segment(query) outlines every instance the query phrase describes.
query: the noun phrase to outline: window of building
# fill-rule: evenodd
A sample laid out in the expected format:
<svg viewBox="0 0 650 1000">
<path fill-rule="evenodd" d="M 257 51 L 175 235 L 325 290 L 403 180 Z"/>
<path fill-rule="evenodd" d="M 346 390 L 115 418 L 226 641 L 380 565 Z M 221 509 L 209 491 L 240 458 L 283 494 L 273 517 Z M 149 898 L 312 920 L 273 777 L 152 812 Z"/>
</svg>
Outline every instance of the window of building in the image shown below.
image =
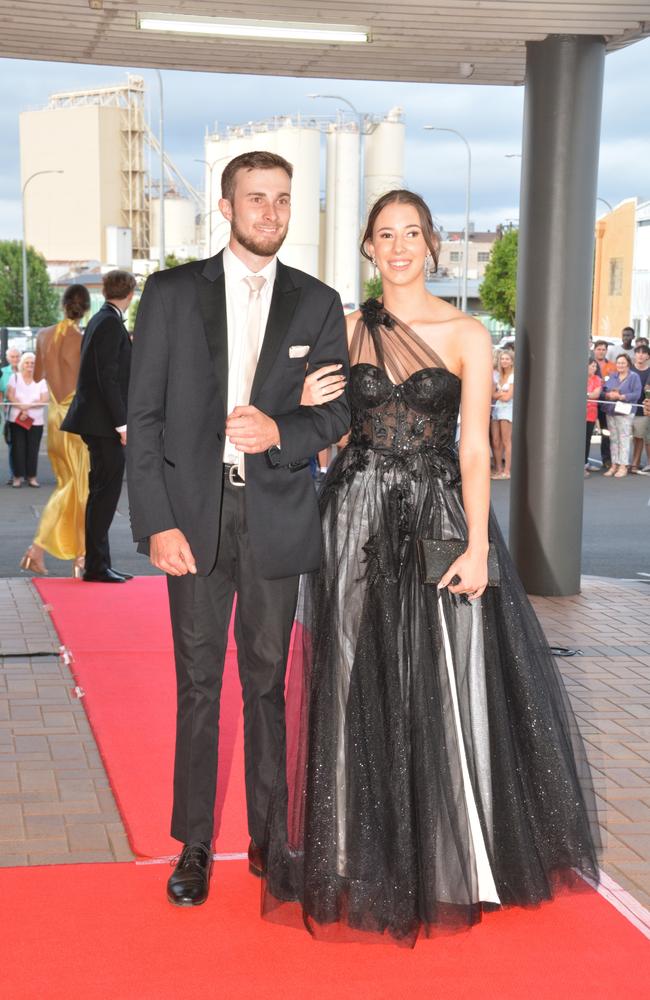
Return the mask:
<svg viewBox="0 0 650 1000">
<path fill-rule="evenodd" d="M 490 252 L 482 252 L 478 251 L 478 263 L 487 263 L 490 259 Z"/>
<path fill-rule="evenodd" d="M 611 258 L 609 262 L 609 295 L 622 295 L 623 271 L 623 258 Z"/>
<path fill-rule="evenodd" d="M 450 251 L 450 261 L 453 263 L 458 263 L 462 258 L 462 254 L 458 251 Z"/>
</svg>

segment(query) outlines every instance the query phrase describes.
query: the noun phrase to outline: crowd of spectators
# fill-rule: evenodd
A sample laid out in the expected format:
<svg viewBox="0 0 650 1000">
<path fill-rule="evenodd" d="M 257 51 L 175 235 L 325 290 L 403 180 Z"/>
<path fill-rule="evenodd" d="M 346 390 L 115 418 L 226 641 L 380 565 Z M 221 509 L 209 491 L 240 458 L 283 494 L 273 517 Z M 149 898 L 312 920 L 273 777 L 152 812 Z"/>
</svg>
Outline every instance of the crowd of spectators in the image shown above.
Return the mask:
<svg viewBox="0 0 650 1000">
<path fill-rule="evenodd" d="M 623 478 L 632 473 L 650 474 L 650 349 L 647 338 L 634 336 L 633 328 L 627 327 L 622 330 L 620 343 L 612 344 L 604 340 L 595 340 L 588 363 L 587 387 L 585 476 L 597 471 L 598 467 L 590 462 L 591 438 L 597 421 L 601 435 L 600 450 L 603 475 L 609 478 Z"/>
<path fill-rule="evenodd" d="M 0 402 L 4 403 L 4 437 L 9 449 L 9 464 L 10 476 L 7 484 L 19 489 L 24 483 L 33 488 L 38 488 L 37 472 L 39 449 L 43 431 L 45 405 L 48 400 L 48 390 L 45 380 L 34 380 L 35 355 L 31 352 L 22 353 L 14 347 L 6 351 L 7 364 L 2 370 L 0 378 Z"/>
<path fill-rule="evenodd" d="M 514 351 L 510 348 L 496 350 L 494 360 L 492 404 L 490 431 L 493 462 L 492 479 L 510 479 L 511 467 L 514 378 Z"/>
<path fill-rule="evenodd" d="M 593 342 L 587 368 L 585 459 L 585 476 L 600 470 L 607 478 L 623 478 L 631 473 L 650 474 L 650 348 L 647 337 L 635 337 L 633 328 L 627 327 L 621 331 L 621 341 L 615 344 L 603 339 Z M 0 404 L 0 423 L 4 422 L 3 436 L 8 446 L 9 470 L 8 485 L 18 488 L 25 484 L 38 488 L 37 471 L 39 447 L 43 432 L 45 405 L 48 400 L 48 388 L 44 379 L 34 380 L 34 354 L 10 346 L 6 353 L 6 365 L 0 369 Z M 514 347 L 495 349 L 490 434 L 492 450 L 492 479 L 510 479 L 511 466 L 513 406 L 515 363 Z M 593 434 L 597 427 L 600 433 L 600 465 L 595 465 L 590 456 Z"/>
</svg>

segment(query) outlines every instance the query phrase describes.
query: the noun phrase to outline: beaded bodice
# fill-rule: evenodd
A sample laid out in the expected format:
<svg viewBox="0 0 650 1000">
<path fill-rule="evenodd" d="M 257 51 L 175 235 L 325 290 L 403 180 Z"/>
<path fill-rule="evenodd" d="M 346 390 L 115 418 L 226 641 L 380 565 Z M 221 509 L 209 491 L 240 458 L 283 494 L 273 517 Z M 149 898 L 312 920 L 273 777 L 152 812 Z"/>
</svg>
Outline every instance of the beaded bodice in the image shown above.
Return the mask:
<svg viewBox="0 0 650 1000">
<path fill-rule="evenodd" d="M 426 449 L 445 451 L 453 447 L 460 403 L 460 379 L 447 369 L 435 352 L 412 330 L 383 308 L 375 299 L 361 306 L 362 315 L 355 329 L 350 349 L 351 361 L 349 396 L 352 411 L 351 442 L 353 446 L 408 454 Z"/>
</svg>

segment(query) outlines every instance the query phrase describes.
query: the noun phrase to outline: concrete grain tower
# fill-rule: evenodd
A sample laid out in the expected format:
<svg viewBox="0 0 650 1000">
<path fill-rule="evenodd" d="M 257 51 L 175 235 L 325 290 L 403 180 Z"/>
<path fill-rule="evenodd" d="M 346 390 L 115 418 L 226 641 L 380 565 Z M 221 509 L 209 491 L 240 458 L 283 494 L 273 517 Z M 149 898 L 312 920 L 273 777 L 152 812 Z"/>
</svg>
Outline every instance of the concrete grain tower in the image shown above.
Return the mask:
<svg viewBox="0 0 650 1000">
<path fill-rule="evenodd" d="M 149 216 L 146 201 L 144 78 L 129 75 L 125 85 L 51 95 L 46 109 L 20 113 L 21 184 L 37 171 L 62 170 L 62 174 L 46 174 L 29 183 L 25 195 L 26 238 L 47 260 L 66 262 L 95 260 L 110 263 L 110 232 L 116 227 L 130 230 L 134 258 L 146 258 L 149 254 Z"/>
</svg>

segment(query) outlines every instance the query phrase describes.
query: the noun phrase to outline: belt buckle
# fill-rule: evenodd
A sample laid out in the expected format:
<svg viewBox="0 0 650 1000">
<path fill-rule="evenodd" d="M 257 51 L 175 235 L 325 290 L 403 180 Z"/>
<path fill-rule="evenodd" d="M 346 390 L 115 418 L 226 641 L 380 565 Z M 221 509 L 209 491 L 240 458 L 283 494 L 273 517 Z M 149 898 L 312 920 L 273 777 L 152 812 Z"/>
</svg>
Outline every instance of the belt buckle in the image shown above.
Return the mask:
<svg viewBox="0 0 650 1000">
<path fill-rule="evenodd" d="M 238 472 L 238 468 L 236 464 L 231 464 L 228 470 L 228 478 L 231 485 L 239 488 L 243 488 L 245 486 L 245 482 L 241 478 Z M 234 478 L 236 475 L 237 479 Z"/>
</svg>

